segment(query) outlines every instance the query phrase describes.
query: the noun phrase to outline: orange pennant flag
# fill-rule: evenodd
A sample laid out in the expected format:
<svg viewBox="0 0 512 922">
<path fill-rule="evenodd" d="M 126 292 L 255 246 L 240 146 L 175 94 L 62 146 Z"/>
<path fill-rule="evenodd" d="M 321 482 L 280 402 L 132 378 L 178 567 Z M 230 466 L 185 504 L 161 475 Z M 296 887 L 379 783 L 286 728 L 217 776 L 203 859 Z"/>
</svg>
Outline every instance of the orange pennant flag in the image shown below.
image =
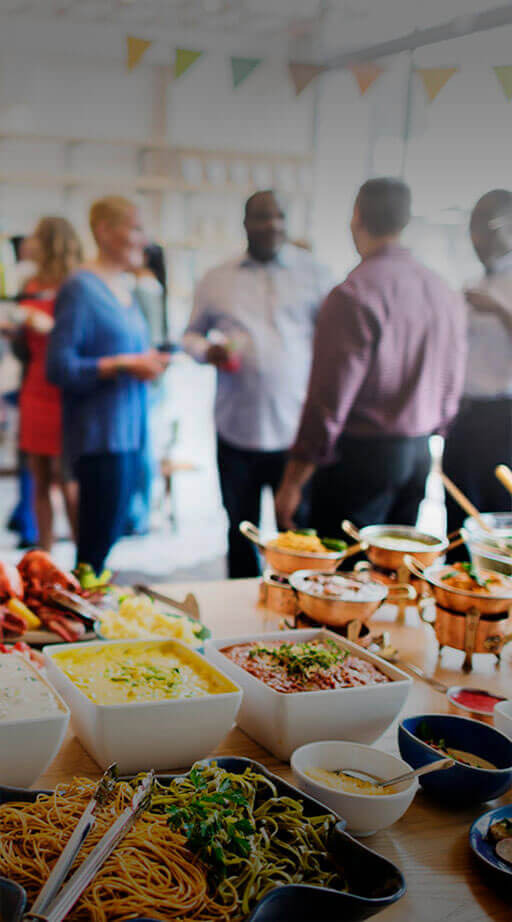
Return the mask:
<svg viewBox="0 0 512 922">
<path fill-rule="evenodd" d="M 429 102 L 433 102 L 445 85 L 457 71 L 457 68 L 453 67 L 451 68 L 421 68 L 416 70 L 422 80 Z"/>
<path fill-rule="evenodd" d="M 324 72 L 325 68 L 297 61 L 290 61 L 288 65 L 289 71 L 295 90 L 296 96 L 299 96 L 310 84 L 317 76 Z"/>
<path fill-rule="evenodd" d="M 151 45 L 153 41 L 130 36 L 126 36 L 127 64 L 128 70 L 132 70 L 138 65 L 145 53 Z"/>
<path fill-rule="evenodd" d="M 384 72 L 383 68 L 372 62 L 367 62 L 363 63 L 350 65 L 349 69 L 355 78 L 357 82 L 361 95 L 364 95 L 368 90 L 379 78 Z"/>
</svg>

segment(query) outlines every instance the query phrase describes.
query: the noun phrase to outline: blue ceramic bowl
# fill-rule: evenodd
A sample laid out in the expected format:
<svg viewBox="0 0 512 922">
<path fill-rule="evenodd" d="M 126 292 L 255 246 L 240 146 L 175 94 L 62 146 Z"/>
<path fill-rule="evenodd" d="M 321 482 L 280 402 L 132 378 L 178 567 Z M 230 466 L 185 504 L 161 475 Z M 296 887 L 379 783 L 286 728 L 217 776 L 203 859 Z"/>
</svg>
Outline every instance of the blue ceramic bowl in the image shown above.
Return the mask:
<svg viewBox="0 0 512 922">
<path fill-rule="evenodd" d="M 512 741 L 503 734 L 485 723 L 464 717 L 445 714 L 426 714 L 407 718 L 400 723 L 398 731 L 399 750 L 402 758 L 414 768 L 433 762 L 441 757 L 441 753 L 423 741 L 422 722 L 428 727 L 428 732 L 436 740 L 443 739 L 448 747 L 468 752 L 485 759 L 496 766 L 496 770 L 478 769 L 458 763 L 452 768 L 422 776 L 418 779 L 425 791 L 438 798 L 458 804 L 487 801 L 502 795 L 512 787 Z"/>
</svg>

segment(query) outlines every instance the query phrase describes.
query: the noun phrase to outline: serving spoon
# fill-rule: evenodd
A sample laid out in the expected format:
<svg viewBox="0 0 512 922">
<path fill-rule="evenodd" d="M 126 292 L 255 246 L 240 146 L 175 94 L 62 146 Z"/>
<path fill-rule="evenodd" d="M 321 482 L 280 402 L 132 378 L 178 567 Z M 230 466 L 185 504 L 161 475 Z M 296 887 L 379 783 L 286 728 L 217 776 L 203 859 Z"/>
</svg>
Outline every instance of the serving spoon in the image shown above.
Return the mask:
<svg viewBox="0 0 512 922">
<path fill-rule="evenodd" d="M 508 555 L 512 553 L 505 541 L 495 534 L 495 532 L 486 522 L 479 511 L 469 499 L 451 480 L 447 475 L 442 472 L 441 477 L 444 486 L 447 491 L 458 504 L 470 517 L 474 518 L 482 530 L 492 536 L 494 543 L 499 547 L 501 551 Z M 500 476 L 499 479 L 503 481 Z"/>
<path fill-rule="evenodd" d="M 414 778 L 428 773 L 453 767 L 455 763 L 453 759 L 449 758 L 444 758 L 425 765 L 417 769 L 406 772 L 387 780 L 381 780 L 374 776 L 367 773 L 349 769 L 339 769 L 334 772 L 337 774 L 344 774 L 357 780 L 361 780 L 369 782 L 378 788 L 384 789 L 395 784 L 410 780 Z"/>
</svg>

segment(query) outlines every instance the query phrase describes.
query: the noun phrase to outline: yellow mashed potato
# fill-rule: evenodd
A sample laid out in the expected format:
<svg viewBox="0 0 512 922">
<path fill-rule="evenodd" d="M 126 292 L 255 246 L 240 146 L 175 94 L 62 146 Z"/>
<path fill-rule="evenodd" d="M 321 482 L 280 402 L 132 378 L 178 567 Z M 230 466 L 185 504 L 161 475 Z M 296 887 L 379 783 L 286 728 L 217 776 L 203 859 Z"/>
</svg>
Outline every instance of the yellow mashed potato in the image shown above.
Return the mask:
<svg viewBox="0 0 512 922">
<path fill-rule="evenodd" d="M 83 693 L 97 705 L 112 705 L 207 696 L 235 691 L 235 687 L 195 654 L 179 648 L 173 641 L 129 644 L 92 644 L 79 648 L 58 652 L 53 657 L 54 662 Z"/>
<path fill-rule="evenodd" d="M 117 610 L 110 610 L 101 614 L 101 634 L 108 639 L 137 639 L 170 638 L 177 639 L 190 646 L 199 646 L 201 642 L 194 630 L 194 626 L 190 620 L 184 616 L 169 614 L 161 612 L 150 598 L 141 596 L 127 596 L 121 601 Z"/>
</svg>

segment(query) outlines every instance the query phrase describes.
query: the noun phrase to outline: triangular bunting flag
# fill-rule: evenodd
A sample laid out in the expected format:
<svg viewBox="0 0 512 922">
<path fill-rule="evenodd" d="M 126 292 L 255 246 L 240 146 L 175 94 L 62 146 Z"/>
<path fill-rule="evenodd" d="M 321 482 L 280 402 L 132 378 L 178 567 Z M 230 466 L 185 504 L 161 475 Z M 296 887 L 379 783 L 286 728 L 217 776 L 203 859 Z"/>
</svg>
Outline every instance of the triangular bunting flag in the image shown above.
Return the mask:
<svg viewBox="0 0 512 922">
<path fill-rule="evenodd" d="M 496 76 L 502 87 L 507 100 L 512 100 L 512 66 L 495 66 L 494 69 Z"/>
<path fill-rule="evenodd" d="M 184 74 L 198 59 L 204 53 L 201 51 L 196 51 L 187 49 L 178 48 L 175 53 L 174 78 L 178 78 Z"/>
<path fill-rule="evenodd" d="M 290 61 L 288 65 L 291 78 L 294 85 L 296 96 L 299 96 L 315 78 L 324 72 L 325 68 L 296 61 Z"/>
<path fill-rule="evenodd" d="M 152 41 L 131 36 L 126 36 L 127 66 L 128 70 L 134 69 L 139 63 L 145 53 L 152 44 Z"/>
<path fill-rule="evenodd" d="M 453 67 L 451 68 L 421 68 L 416 70 L 422 80 L 429 102 L 433 102 L 445 85 L 457 71 L 457 68 Z"/>
<path fill-rule="evenodd" d="M 384 72 L 383 68 L 371 62 L 367 62 L 363 63 L 350 65 L 350 70 L 357 82 L 361 95 L 364 95 L 367 91 Z"/>
<path fill-rule="evenodd" d="M 252 72 L 254 70 L 261 64 L 262 59 L 258 58 L 231 57 L 231 64 L 233 87 L 235 88 L 242 84 Z"/>
</svg>

